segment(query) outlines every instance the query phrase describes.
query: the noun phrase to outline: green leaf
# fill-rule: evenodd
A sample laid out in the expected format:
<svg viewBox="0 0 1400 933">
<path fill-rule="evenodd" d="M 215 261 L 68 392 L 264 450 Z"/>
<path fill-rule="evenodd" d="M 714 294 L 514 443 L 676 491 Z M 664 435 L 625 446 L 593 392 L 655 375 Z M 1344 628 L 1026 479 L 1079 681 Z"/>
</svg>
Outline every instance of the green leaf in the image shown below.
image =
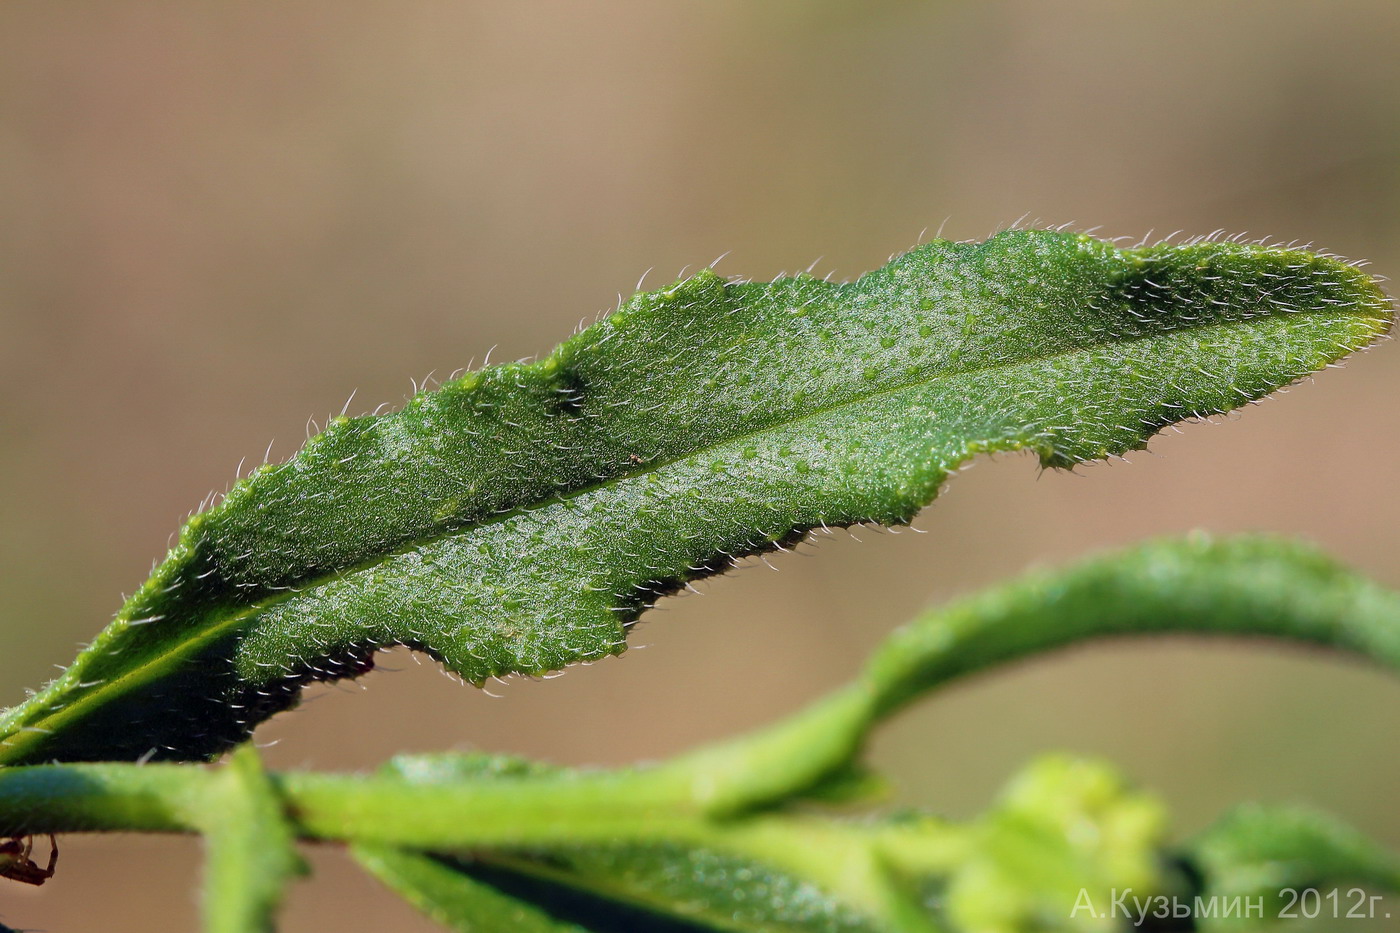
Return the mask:
<svg viewBox="0 0 1400 933">
<path fill-rule="evenodd" d="M 1400 595 L 1367 579 L 1306 544 L 1270 536 L 1245 535 L 1221 539 L 1198 533 L 1185 538 L 1151 542 L 1054 571 L 1038 572 L 935 610 L 893 634 L 874 654 L 857 680 L 784 722 L 733 741 L 699 750 L 661 766 L 659 778 L 701 790 L 711 811 L 733 811 L 785 798 L 848 768 L 874 726 L 924 694 L 952 680 L 1039 653 L 1097 638 L 1180 633 L 1235 637 L 1269 637 L 1353 652 L 1400 672 Z"/>
<path fill-rule="evenodd" d="M 394 852 L 388 870 L 392 886 L 454 929 L 487 929 L 493 901 L 477 901 L 484 888 L 595 931 L 678 930 L 768 931 L 772 933 L 925 933 L 945 927 L 994 933 L 1102 929 L 1102 925 L 1074 921 L 1070 914 L 1081 889 L 1106 902 L 1113 888 L 1159 889 L 1157 857 L 1164 817 L 1158 802 L 1130 789 L 1105 765 L 1057 757 L 1041 761 L 1018 778 L 987 815 L 964 827 L 915 813 L 857 821 L 792 810 L 696 824 L 670 838 L 551 846 L 547 849 L 479 850 L 463 855 Z M 437 755 L 415 780 L 468 780 L 483 774 L 475 758 L 453 760 Z M 357 852 L 370 870 L 384 878 L 384 848 L 372 847 Z"/>
<path fill-rule="evenodd" d="M 905 840 L 905 847 L 944 863 L 959 846 L 944 822 L 903 820 L 890 825 L 831 820 L 812 815 L 782 814 L 723 824 L 692 818 L 658 824 L 643 838 L 620 842 L 568 842 L 543 848 L 479 850 L 454 856 L 451 849 L 427 855 L 399 851 L 393 870 L 393 885 L 416 903 L 428 902 L 428 914 L 465 930 L 482 915 L 473 897 L 484 885 L 500 897 L 533 902 L 553 916 L 592 931 L 650 930 L 695 933 L 700 930 L 848 933 L 930 929 L 924 911 L 909 901 L 888 871 L 880 846 L 889 839 Z M 589 774 L 501 756 L 437 754 L 395 758 L 386 772 L 413 786 L 438 788 L 487 783 L 510 791 L 547 777 L 557 786 L 588 780 Z M 383 878 L 382 849 L 370 847 L 367 868 Z M 906 841 L 913 834 L 922 837 L 922 847 Z M 445 872 L 457 874 L 456 886 Z"/>
<path fill-rule="evenodd" d="M 238 749 L 221 771 L 219 780 L 206 784 L 204 795 L 198 806 L 198 817 L 206 839 L 207 855 L 204 910 L 205 928 L 210 933 L 269 933 L 274 929 L 273 916 L 281 901 L 286 883 L 293 877 L 305 873 L 305 867 L 295 849 L 294 831 L 283 815 L 280 798 L 251 746 Z"/>
<path fill-rule="evenodd" d="M 713 823 L 693 840 L 553 849 L 531 860 L 484 853 L 478 860 L 557 883 L 584 887 L 594 892 L 734 930 L 833 931 L 930 931 L 944 928 L 989 933 L 1093 929 L 1069 920 L 1076 895 L 1084 887 L 1098 895 L 1123 886 L 1153 891 L 1159 884 L 1156 855 L 1166 817 L 1156 800 L 1129 789 L 1113 771 L 1100 763 L 1053 757 L 1038 762 L 1013 781 L 995 807 L 971 824 L 957 825 L 920 813 L 854 820 L 790 810 Z M 536 895 L 548 899 L 547 887 Z"/>
<path fill-rule="evenodd" d="M 1031 654 L 1098 637 L 1183 632 L 1278 638 L 1354 651 L 1400 670 L 1400 595 L 1365 579 L 1305 545 L 1256 535 L 1219 540 L 1198 534 L 1183 541 L 1154 542 L 1054 572 L 1036 573 L 930 613 L 889 638 L 856 680 L 782 723 L 654 765 L 621 770 L 567 772 L 498 758 L 467 773 L 452 757 L 419 759 L 392 774 L 366 777 L 289 772 L 273 778 L 303 836 L 430 848 L 527 846 L 675 836 L 704 819 L 730 818 L 831 787 L 833 777 L 844 779 L 872 728 L 918 695 L 956 678 Z M 198 796 L 205 771 L 175 766 L 103 764 L 0 768 L 0 833 L 16 834 L 109 829 L 186 830 L 198 827 L 183 799 Z"/>
<path fill-rule="evenodd" d="M 442 925 L 459 933 L 589 933 L 589 928 L 555 918 L 543 908 L 503 893 L 490 885 L 474 879 L 434 856 L 378 844 L 357 844 L 351 849 L 358 862 L 411 904 Z"/>
<path fill-rule="evenodd" d="M 1303 916 L 1296 899 L 1283 894 L 1286 888 L 1298 892 L 1315 887 L 1323 897 L 1335 891 L 1339 901 L 1326 903 L 1326 916 L 1353 914 L 1352 919 L 1381 917 L 1395 909 L 1392 901 L 1378 908 L 1353 885 L 1375 892 L 1400 893 L 1400 857 L 1330 816 L 1300 807 L 1252 804 L 1241 806 L 1186 846 L 1187 859 L 1203 881 L 1201 896 L 1216 920 L 1202 929 L 1255 928 L 1235 911 L 1235 922 L 1222 918 L 1226 904 L 1247 900 L 1263 904 L 1263 917 L 1276 918 L 1291 905 L 1294 915 Z"/>
<path fill-rule="evenodd" d="M 353 852 L 365 867 L 437 922 L 457 931 L 565 930 L 592 933 L 704 933 L 708 931 L 849 931 L 853 933 L 879 933 L 870 921 L 799 881 L 744 860 L 671 845 L 655 844 L 569 854 L 558 859 L 521 857 L 501 859 L 456 858 L 377 846 L 355 846 Z M 590 865 L 617 873 L 612 877 L 577 875 L 558 864 L 592 856 Z"/>
<path fill-rule="evenodd" d="M 984 818 L 962 826 L 919 814 L 852 821 L 812 807 L 811 790 L 824 799 L 862 788 L 851 760 L 874 725 L 916 697 L 957 677 L 1034 653 L 1099 636 L 1183 632 L 1275 637 L 1349 650 L 1400 669 L 1400 598 L 1301 544 L 1256 535 L 1219 541 L 1196 534 L 1185 540 L 1154 542 L 1054 572 L 1040 572 L 933 612 L 890 637 L 852 684 L 778 726 L 654 766 L 614 771 L 574 771 L 502 756 L 429 755 L 398 759 L 380 776 L 277 774 L 251 797 L 223 771 L 176 765 L 83 764 L 0 768 L 0 834 L 127 829 L 224 833 L 234 869 L 215 876 L 235 878 L 252 849 L 236 831 L 244 824 L 284 809 L 300 837 L 352 841 L 374 863 L 367 867 L 436 916 L 463 927 L 516 916 L 594 931 L 656 928 L 744 930 L 927 930 L 932 926 L 984 931 L 1104 930 L 1105 917 L 1076 914 L 1081 886 L 1097 909 L 1106 906 L 1109 890 L 1130 888 L 1147 896 L 1173 893 L 1152 857 L 1160 849 L 1161 813 L 1157 801 L 1129 789 L 1102 765 L 1055 758 L 1034 766 Z M 1309 815 L 1245 811 L 1188 850 L 1205 892 L 1238 892 L 1293 879 L 1300 885 L 1333 878 L 1383 886 L 1395 883 L 1395 858 Z"/>
<path fill-rule="evenodd" d="M 464 877 L 508 891 L 584 922 L 591 930 L 764 931 L 771 933 L 882 933 L 887 930 L 925 933 L 937 929 L 929 912 L 905 897 L 878 859 L 879 829 L 809 821 L 760 819 L 729 833 L 717 830 L 704 839 L 561 848 L 545 853 L 485 853 L 462 859 L 441 861 Z M 750 847 L 804 853 L 803 865 L 790 858 L 778 862 L 748 853 Z"/>
<path fill-rule="evenodd" d="M 1390 304 L 1370 277 L 1338 260 L 1298 251 L 1222 242 L 1123 250 L 1083 235 L 1016 230 L 979 244 L 929 243 L 848 285 L 800 277 L 762 284 L 729 283 L 709 272 L 632 300 L 537 363 L 490 367 L 418 396 L 394 415 L 338 420 L 288 463 L 264 466 L 186 526 L 173 552 L 59 680 L 0 719 L 0 762 L 211 756 L 243 738 L 256 723 L 291 704 L 306 681 L 361 673 L 379 646 L 400 643 L 426 652 L 471 681 L 512 672 L 538 673 L 624 650 L 627 626 L 662 594 L 813 529 L 861 522 L 904 523 L 933 498 L 951 469 L 978 452 L 1028 448 L 1053 467 L 1124 453 L 1172 422 L 1234 409 L 1375 340 L 1391 324 Z"/>
<path fill-rule="evenodd" d="M 832 933 L 876 933 L 891 926 L 926 928 L 894 888 L 873 842 L 885 834 L 870 827 L 804 818 L 783 817 L 722 825 L 694 818 L 655 825 L 645 838 L 620 844 L 566 843 L 543 850 L 493 850 L 454 857 L 450 851 L 426 854 L 361 845 L 354 852 L 366 867 L 436 919 L 455 929 L 491 929 L 480 924 L 511 903 L 532 902 L 554 919 L 591 931 L 655 930 L 694 933 L 704 930 L 828 931 Z M 397 757 L 383 771 L 413 787 L 446 787 L 488 784 L 510 791 L 546 778 L 557 788 L 588 779 L 589 774 L 508 756 L 441 753 Z"/>
<path fill-rule="evenodd" d="M 946 893 L 948 915 L 954 929 L 984 933 L 1020 933 L 1027 930 L 1114 930 L 1118 926 L 1078 915 L 1073 908 L 1084 892 L 1103 903 L 1116 890 L 1161 891 L 1163 884 L 1158 858 L 1167 817 L 1160 801 L 1128 787 L 1120 775 L 1103 763 L 1052 755 L 1039 761 L 1012 782 L 999 804 L 976 822 L 968 856 L 953 869 Z"/>
</svg>

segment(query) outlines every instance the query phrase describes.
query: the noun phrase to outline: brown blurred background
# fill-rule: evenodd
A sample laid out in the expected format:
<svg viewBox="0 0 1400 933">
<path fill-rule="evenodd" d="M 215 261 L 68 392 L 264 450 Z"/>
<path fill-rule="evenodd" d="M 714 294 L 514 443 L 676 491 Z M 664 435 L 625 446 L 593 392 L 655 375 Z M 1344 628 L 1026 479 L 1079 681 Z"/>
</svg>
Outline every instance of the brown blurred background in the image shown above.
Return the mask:
<svg viewBox="0 0 1400 933">
<path fill-rule="evenodd" d="M 653 285 L 728 252 L 719 271 L 761 278 L 808 266 L 852 278 L 940 227 L 951 238 L 979 238 L 1024 216 L 1119 235 L 1224 230 L 1310 241 L 1400 275 L 1400 5 L 1389 2 L 906 2 L 134 3 L 8 3 L 0 15 L 0 620 L 5 627 L 0 703 L 15 702 L 69 659 L 142 579 L 185 514 L 268 446 L 282 459 L 304 440 L 307 417 L 401 400 L 428 373 L 543 352 L 653 269 Z M 1032 566 L 1191 527 L 1303 534 L 1398 586 L 1396 348 L 1384 347 L 1242 415 L 1164 435 L 1130 462 L 1042 476 L 1029 456 L 977 462 L 917 523 L 928 535 L 860 532 L 714 581 L 652 615 L 625 657 L 483 695 L 398 652 L 361 684 L 312 690 L 309 703 L 258 732 L 277 767 L 371 768 L 396 751 L 470 747 L 606 765 L 659 756 L 772 720 L 843 680 L 877 639 L 921 608 Z M 884 731 L 874 758 L 898 780 L 902 800 L 962 816 L 979 810 L 1008 775 L 1044 749 L 1106 756 L 1170 801 L 1181 834 L 1200 827 L 1238 799 L 1303 800 L 1332 810 L 1400 845 L 1395 801 L 1400 684 L 1362 665 L 1273 647 L 1156 641 L 1079 650 L 954 687 Z M 55 931 L 193 928 L 198 844 L 185 839 L 69 837 L 59 876 L 41 891 L 0 885 L 0 922 Z M 311 854 L 318 876 L 293 890 L 286 930 L 431 929 L 328 848 Z"/>
</svg>

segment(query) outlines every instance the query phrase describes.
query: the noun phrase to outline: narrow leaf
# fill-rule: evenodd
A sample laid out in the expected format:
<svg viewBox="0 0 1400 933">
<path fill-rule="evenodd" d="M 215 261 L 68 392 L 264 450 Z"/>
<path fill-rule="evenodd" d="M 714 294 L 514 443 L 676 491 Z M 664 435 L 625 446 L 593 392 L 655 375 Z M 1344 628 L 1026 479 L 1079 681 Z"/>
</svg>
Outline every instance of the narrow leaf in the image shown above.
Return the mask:
<svg viewBox="0 0 1400 933">
<path fill-rule="evenodd" d="M 384 846 L 360 846 L 354 850 L 366 867 L 453 929 L 476 929 L 483 916 L 477 897 L 485 887 L 508 901 L 532 903 L 552 917 L 597 933 L 648 930 L 669 933 L 766 931 L 770 933 L 929 933 L 928 912 L 908 899 L 887 870 L 881 847 L 890 838 L 944 867 L 959 846 L 943 822 L 904 820 L 893 824 L 844 822 L 797 814 L 720 823 L 683 815 L 648 827 L 644 838 L 611 842 L 563 841 L 546 849 L 457 850 L 447 846 L 428 856 L 398 849 L 386 863 Z M 558 788 L 589 779 L 589 774 L 508 757 L 448 754 L 398 757 L 384 770 L 411 787 L 495 786 L 504 791 L 528 788 L 545 778 Z"/>
<path fill-rule="evenodd" d="M 1241 536 L 1219 539 L 1196 533 L 1186 538 L 1156 541 L 1052 571 L 1036 573 L 932 611 L 886 639 L 855 682 L 778 725 L 737 740 L 698 751 L 662 766 L 659 778 L 703 789 L 710 808 L 737 809 L 787 797 L 848 767 L 874 726 L 924 694 L 954 679 L 1057 648 L 1101 638 L 1182 633 L 1237 637 L 1266 637 L 1352 652 L 1400 672 L 1400 594 L 1377 584 L 1304 543 L 1268 536 Z"/>
<path fill-rule="evenodd" d="M 283 813 L 279 797 L 252 748 L 245 746 L 233 754 L 221 774 L 222 780 L 210 786 L 198 808 L 207 849 L 204 914 L 207 933 L 270 933 L 274 928 L 273 919 L 288 880 L 305 872 L 305 867 L 295 850 L 295 834 Z"/>
<path fill-rule="evenodd" d="M 1387 900 L 1380 892 L 1400 893 L 1400 857 L 1330 816 L 1303 808 L 1252 804 L 1240 807 L 1187 845 L 1187 858 L 1202 880 L 1204 903 L 1220 908 L 1210 911 L 1220 918 L 1226 904 L 1244 899 L 1264 905 L 1262 916 L 1273 919 L 1290 910 L 1295 918 L 1309 915 L 1298 906 L 1300 892 L 1310 888 L 1319 889 L 1318 904 L 1327 904 L 1325 916 L 1341 919 L 1381 919 L 1395 911 L 1393 899 Z M 1237 917 L 1235 923 L 1222 919 L 1202 925 L 1204 929 L 1255 928 L 1252 922 Z M 1336 900 L 1322 900 L 1336 891 Z"/>
<path fill-rule="evenodd" d="M 873 727 L 917 696 L 950 680 L 1041 651 L 1099 637 L 1176 632 L 1277 638 L 1353 651 L 1400 670 L 1400 596 L 1348 570 L 1308 546 L 1273 538 L 1249 536 L 1219 540 L 1200 535 L 1185 540 L 1155 542 L 1054 572 L 1041 572 L 935 611 L 891 636 L 856 681 L 777 725 L 655 765 L 620 770 L 567 772 L 500 758 L 466 772 L 454 759 L 418 759 L 389 775 L 353 776 L 290 772 L 273 778 L 303 836 L 425 848 L 534 846 L 627 839 L 652 840 L 682 835 L 697 822 L 788 802 L 814 789 L 828 793 L 833 776 L 844 777 Z M 0 768 L 0 833 L 23 834 L 101 829 L 189 830 L 200 826 L 185 800 L 202 798 L 206 771 L 171 765 L 98 764 Z"/>
<path fill-rule="evenodd" d="M 724 927 L 737 879 L 776 899 L 752 902 L 743 922 L 756 929 L 815 930 L 838 914 L 848 929 L 918 930 L 944 916 L 976 929 L 1059 928 L 1073 883 L 1157 892 L 1149 872 L 1161 825 L 1156 803 L 1126 790 L 1101 768 L 1051 759 L 1020 781 L 989 816 L 965 828 L 925 817 L 852 823 L 805 811 L 798 795 L 843 775 L 871 726 L 920 694 L 976 670 L 1090 637 L 1175 631 L 1275 637 L 1358 652 L 1389 666 L 1400 667 L 1400 598 L 1303 545 L 1262 536 L 1216 540 L 1200 534 L 1181 541 L 1155 542 L 1052 573 L 1038 573 L 931 613 L 889 639 L 855 683 L 776 728 L 657 766 L 613 772 L 571 771 L 504 757 L 437 755 L 403 759 L 378 777 L 279 774 L 270 781 L 303 836 L 448 853 L 425 880 L 409 865 L 392 884 L 420 888 L 425 904 L 457 903 L 470 916 L 476 887 L 485 884 L 506 898 L 552 904 L 566 889 L 682 922 Z M 187 766 L 104 764 L 0 768 L 0 828 L 11 834 L 103 828 L 221 831 L 207 815 L 222 793 L 208 788 L 215 773 Z M 1396 878 L 1395 860 L 1358 837 L 1308 815 L 1248 810 L 1191 847 L 1191 860 L 1211 891 L 1236 892 L 1281 880 L 1307 884 L 1334 878 L 1388 887 Z M 595 904 L 587 916 L 550 917 L 601 931 L 603 909 Z M 1100 929 L 1093 915 L 1071 915 L 1065 929 Z M 465 894 L 443 868 L 470 877 Z"/>
<path fill-rule="evenodd" d="M 889 638 L 868 663 L 863 677 L 875 695 L 879 715 L 888 715 L 930 689 L 955 678 L 1027 656 L 1095 638 L 1176 633 L 1281 639 L 1353 653 L 1400 673 L 1400 596 L 1306 543 L 1270 535 L 1242 535 L 1219 538 L 1199 531 L 1183 538 L 1158 540 L 1080 563 L 1065 570 L 1036 573 L 931 614 Z"/>
<path fill-rule="evenodd" d="M 515 930 L 584 933 L 731 933 L 750 930 L 777 933 L 819 930 L 835 933 L 880 933 L 859 917 L 811 891 L 804 892 L 807 910 L 822 909 L 824 924 L 792 925 L 768 913 L 753 916 L 773 904 L 786 904 L 784 886 L 800 887 L 800 883 L 733 858 L 723 861 L 702 852 L 688 852 L 677 847 L 620 847 L 609 866 L 616 872 L 635 868 L 645 880 L 690 884 L 683 893 L 637 890 L 636 877 L 599 878 L 579 876 L 545 858 L 510 858 L 505 868 L 499 859 L 458 858 L 362 844 L 352 850 L 365 867 L 433 919 L 449 929 L 466 933 L 511 933 Z M 727 894 L 724 904 L 696 899 L 700 897 Z M 706 909 L 713 906 L 731 908 L 728 915 Z M 715 914 L 714 924 L 703 921 L 699 914 Z"/>
<path fill-rule="evenodd" d="M 416 397 L 400 413 L 337 421 L 286 464 L 266 465 L 186 526 L 171 554 L 67 673 L 0 720 L 0 762 L 211 756 L 240 740 L 261 720 L 292 703 L 306 681 L 359 674 L 380 646 L 400 643 L 428 653 L 472 682 L 511 672 L 539 673 L 624 650 L 627 627 L 662 594 L 816 528 L 865 522 L 904 523 L 933 498 L 951 469 L 979 451 L 1032 449 L 1046 465 L 1061 466 L 1136 449 L 1165 424 L 1236 408 L 1372 342 L 1390 326 L 1391 306 L 1370 277 L 1337 260 L 1303 252 L 1223 242 L 1120 250 L 1088 236 L 1016 230 L 978 244 L 931 242 L 850 284 L 831 284 L 803 276 L 763 284 L 729 283 L 709 272 L 632 300 L 537 363 L 490 367 Z"/>
<path fill-rule="evenodd" d="M 765 931 L 769 933 L 925 933 L 945 929 L 991 933 L 1100 929 L 1071 915 L 1080 890 L 1105 903 L 1115 888 L 1157 891 L 1163 812 L 1157 801 L 1129 788 L 1109 769 L 1097 763 L 1055 757 L 1043 760 L 1018 777 L 988 814 L 965 826 L 915 814 L 853 820 L 794 810 L 750 815 L 738 820 L 700 821 L 655 839 L 555 845 L 545 848 L 417 855 L 398 850 L 391 868 L 395 887 L 455 929 L 468 929 L 483 913 L 474 896 L 484 886 L 595 931 L 678 930 Z M 450 762 L 439 755 L 418 779 L 448 781 Z M 482 773 L 468 758 L 457 767 L 458 780 Z M 380 874 L 382 848 L 369 848 L 367 867 Z"/>
<path fill-rule="evenodd" d="M 771 845 L 807 846 L 808 865 L 821 870 L 818 858 L 851 874 L 833 891 L 831 870 L 804 873 L 800 867 L 778 866 L 745 853 L 744 826 L 731 834 L 715 832 L 715 838 L 688 842 L 654 842 L 555 849 L 547 853 L 485 853 L 462 859 L 445 858 L 439 863 L 469 880 L 487 884 L 584 922 L 590 930 L 694 933 L 705 930 L 745 933 L 935 933 L 931 912 L 901 898 L 877 857 L 874 845 L 849 827 L 766 821 L 759 826 Z"/>
<path fill-rule="evenodd" d="M 355 859 L 372 874 L 436 922 L 458 933 L 594 933 L 588 928 L 555 918 L 544 908 L 508 895 L 485 883 L 473 879 L 435 856 L 376 844 L 359 844 L 352 847 Z"/>
</svg>

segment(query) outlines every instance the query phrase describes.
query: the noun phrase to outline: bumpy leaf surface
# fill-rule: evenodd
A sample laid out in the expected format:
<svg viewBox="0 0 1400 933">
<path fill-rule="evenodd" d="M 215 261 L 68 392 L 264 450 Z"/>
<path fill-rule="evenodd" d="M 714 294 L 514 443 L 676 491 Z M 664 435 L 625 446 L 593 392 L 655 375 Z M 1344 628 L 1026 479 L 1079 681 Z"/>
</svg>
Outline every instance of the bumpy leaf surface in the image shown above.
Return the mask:
<svg viewBox="0 0 1400 933">
<path fill-rule="evenodd" d="M 490 367 L 413 398 L 402 412 L 335 422 L 288 462 L 264 467 L 187 525 L 169 556 L 65 675 L 0 720 L 0 763 L 133 758 L 198 758 L 218 753 L 292 701 L 305 682 L 359 673 L 379 646 L 397 643 L 425 651 L 472 682 L 510 672 L 537 673 L 624 650 L 627 626 L 662 594 L 814 528 L 863 522 L 902 523 L 932 499 L 950 470 L 976 452 L 1030 448 L 1055 467 L 1136 449 L 1165 424 L 1235 408 L 1371 342 L 1390 326 L 1390 303 L 1367 275 L 1337 260 L 1297 251 L 1221 242 L 1124 250 L 1083 235 L 1016 230 L 977 244 L 931 242 L 848 285 L 800 277 L 760 284 L 730 283 L 709 272 L 633 299 L 538 362 Z"/>
</svg>

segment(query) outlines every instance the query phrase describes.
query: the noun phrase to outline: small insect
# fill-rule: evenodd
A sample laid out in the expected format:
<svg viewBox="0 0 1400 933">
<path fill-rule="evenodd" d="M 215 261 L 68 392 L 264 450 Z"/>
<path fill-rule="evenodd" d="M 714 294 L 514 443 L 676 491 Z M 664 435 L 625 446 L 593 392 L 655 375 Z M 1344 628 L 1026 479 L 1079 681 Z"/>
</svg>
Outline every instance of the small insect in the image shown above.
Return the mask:
<svg viewBox="0 0 1400 933">
<path fill-rule="evenodd" d="M 30 857 L 33 849 L 33 836 L 13 836 L 0 843 L 0 877 L 6 878 L 34 885 L 41 885 L 54 875 L 58 857 L 58 848 L 53 834 L 48 834 L 51 849 L 47 866 L 41 869 Z"/>
</svg>

